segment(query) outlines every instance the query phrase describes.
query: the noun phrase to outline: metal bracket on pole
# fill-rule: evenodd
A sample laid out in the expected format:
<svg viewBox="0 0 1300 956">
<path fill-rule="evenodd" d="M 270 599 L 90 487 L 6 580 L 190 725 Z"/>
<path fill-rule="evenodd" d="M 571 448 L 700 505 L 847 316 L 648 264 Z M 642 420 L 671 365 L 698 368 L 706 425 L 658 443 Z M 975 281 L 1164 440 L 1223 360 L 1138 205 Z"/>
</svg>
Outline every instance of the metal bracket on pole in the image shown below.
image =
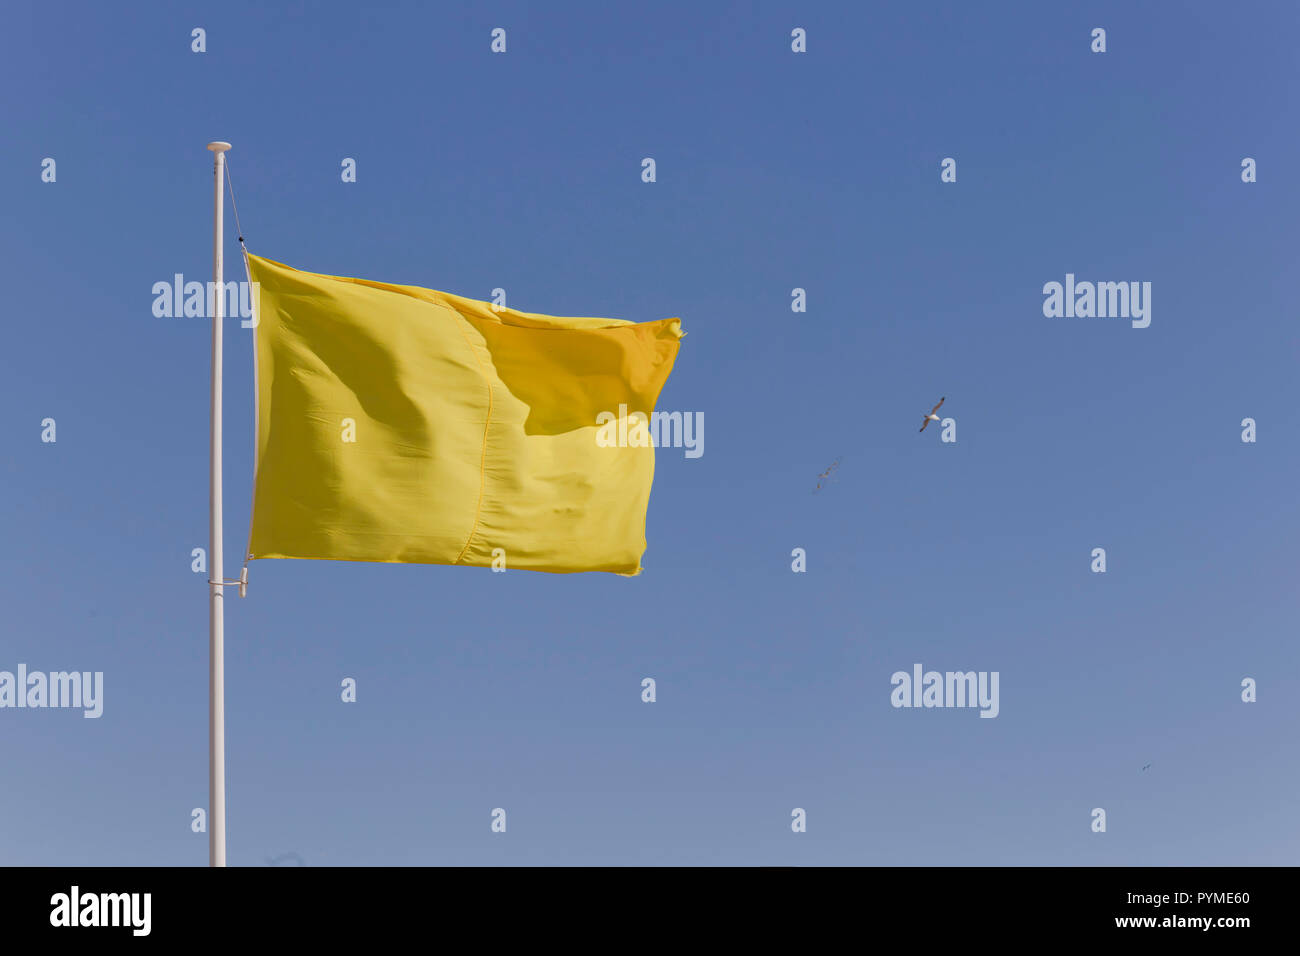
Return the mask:
<svg viewBox="0 0 1300 956">
<path fill-rule="evenodd" d="M 208 585 L 233 586 L 238 586 L 241 599 L 246 597 L 247 583 L 247 568 L 242 568 L 240 579 L 236 580 L 224 580 L 218 581 L 212 580 L 208 580 Z"/>
</svg>

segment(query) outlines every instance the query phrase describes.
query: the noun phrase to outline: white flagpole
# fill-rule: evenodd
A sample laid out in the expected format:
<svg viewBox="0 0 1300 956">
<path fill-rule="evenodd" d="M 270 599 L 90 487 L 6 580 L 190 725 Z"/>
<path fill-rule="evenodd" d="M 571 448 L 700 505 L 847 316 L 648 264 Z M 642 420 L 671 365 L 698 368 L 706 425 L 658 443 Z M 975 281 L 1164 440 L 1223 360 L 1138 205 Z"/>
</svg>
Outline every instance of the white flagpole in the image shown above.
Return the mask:
<svg viewBox="0 0 1300 956">
<path fill-rule="evenodd" d="M 206 147 L 215 154 L 214 228 L 212 318 L 210 511 L 209 583 L 210 587 L 210 718 L 209 727 L 210 767 L 208 828 L 211 867 L 226 867 L 225 810 L 224 673 L 224 586 L 222 510 L 222 382 L 223 370 L 222 327 L 224 316 L 223 261 L 223 205 L 224 153 L 232 147 L 229 143 L 216 141 Z"/>
</svg>

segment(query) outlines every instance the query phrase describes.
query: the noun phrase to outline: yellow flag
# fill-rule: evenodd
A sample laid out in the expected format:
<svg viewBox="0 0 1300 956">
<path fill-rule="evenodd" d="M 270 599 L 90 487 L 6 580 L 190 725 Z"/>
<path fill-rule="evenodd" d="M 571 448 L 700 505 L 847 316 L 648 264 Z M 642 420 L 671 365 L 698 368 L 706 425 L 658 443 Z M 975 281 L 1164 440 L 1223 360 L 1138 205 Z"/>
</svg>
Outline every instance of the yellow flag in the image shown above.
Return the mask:
<svg viewBox="0 0 1300 956">
<path fill-rule="evenodd" d="M 558 572 L 604 571 L 636 575 L 645 546 L 645 522 L 654 469 L 654 452 L 645 427 L 673 365 L 683 333 L 677 318 L 642 323 L 596 318 L 563 318 L 525 313 L 433 290 L 305 272 L 250 254 L 249 273 L 259 289 L 256 312 L 257 458 L 248 556 L 487 566 Z"/>
</svg>

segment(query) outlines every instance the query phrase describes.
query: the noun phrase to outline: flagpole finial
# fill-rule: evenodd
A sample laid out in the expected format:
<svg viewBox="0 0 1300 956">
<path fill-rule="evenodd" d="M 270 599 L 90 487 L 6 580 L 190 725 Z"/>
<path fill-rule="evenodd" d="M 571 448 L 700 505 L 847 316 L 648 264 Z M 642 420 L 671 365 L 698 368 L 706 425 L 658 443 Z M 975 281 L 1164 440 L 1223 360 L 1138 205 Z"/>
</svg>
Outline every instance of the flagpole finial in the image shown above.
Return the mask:
<svg viewBox="0 0 1300 956">
<path fill-rule="evenodd" d="M 222 141 L 214 141 L 207 144 L 207 149 L 212 151 L 215 153 L 221 153 L 231 149 L 232 148 L 230 143 Z"/>
</svg>

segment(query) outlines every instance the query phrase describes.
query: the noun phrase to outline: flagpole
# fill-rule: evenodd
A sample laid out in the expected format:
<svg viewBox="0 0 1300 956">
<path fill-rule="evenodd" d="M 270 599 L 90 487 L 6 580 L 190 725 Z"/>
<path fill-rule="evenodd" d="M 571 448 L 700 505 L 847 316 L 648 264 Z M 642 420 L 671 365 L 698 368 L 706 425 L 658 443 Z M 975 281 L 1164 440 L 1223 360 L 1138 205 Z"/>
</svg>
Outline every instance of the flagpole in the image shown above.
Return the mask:
<svg viewBox="0 0 1300 956">
<path fill-rule="evenodd" d="M 224 317 L 223 259 L 223 205 L 224 153 L 232 147 L 228 142 L 210 142 L 206 148 L 214 153 L 214 225 L 212 319 L 210 501 L 210 538 L 209 561 L 210 609 L 209 816 L 208 820 L 210 867 L 226 867 L 225 808 L 224 672 L 224 585 L 222 511 L 222 382 L 223 370 L 222 326 Z"/>
</svg>

